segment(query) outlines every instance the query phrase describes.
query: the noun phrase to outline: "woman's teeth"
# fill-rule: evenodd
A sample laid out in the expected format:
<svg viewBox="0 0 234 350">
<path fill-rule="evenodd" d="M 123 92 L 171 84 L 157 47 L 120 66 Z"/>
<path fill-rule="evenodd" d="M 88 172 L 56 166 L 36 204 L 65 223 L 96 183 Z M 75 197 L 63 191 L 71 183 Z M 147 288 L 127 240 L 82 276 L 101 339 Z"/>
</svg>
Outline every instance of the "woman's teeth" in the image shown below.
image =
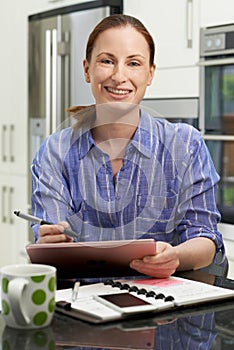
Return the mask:
<svg viewBox="0 0 234 350">
<path fill-rule="evenodd" d="M 125 90 L 119 89 L 109 88 L 108 86 L 107 90 L 112 93 L 120 95 L 125 95 L 129 93 L 131 91 L 129 90 Z"/>
</svg>

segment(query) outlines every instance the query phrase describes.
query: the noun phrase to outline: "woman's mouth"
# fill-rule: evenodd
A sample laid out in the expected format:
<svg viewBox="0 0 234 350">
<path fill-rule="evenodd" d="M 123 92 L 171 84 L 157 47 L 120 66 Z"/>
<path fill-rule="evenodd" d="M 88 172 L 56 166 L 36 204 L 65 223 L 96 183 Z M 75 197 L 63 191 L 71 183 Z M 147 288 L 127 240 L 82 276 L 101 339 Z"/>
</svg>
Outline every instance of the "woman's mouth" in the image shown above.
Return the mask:
<svg viewBox="0 0 234 350">
<path fill-rule="evenodd" d="M 111 93 L 119 96 L 123 96 L 128 94 L 131 93 L 132 90 L 124 89 L 120 89 L 108 87 L 105 87 L 106 90 Z"/>
</svg>

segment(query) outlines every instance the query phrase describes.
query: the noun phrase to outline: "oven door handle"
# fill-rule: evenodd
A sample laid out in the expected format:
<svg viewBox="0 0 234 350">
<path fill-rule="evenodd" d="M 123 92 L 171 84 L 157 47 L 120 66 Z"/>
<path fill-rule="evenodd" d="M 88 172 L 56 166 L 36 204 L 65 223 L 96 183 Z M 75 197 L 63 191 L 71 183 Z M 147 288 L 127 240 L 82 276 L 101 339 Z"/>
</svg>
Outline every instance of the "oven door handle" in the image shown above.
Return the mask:
<svg viewBox="0 0 234 350">
<path fill-rule="evenodd" d="M 225 65 L 234 64 L 234 58 L 222 58 L 224 59 L 219 59 L 199 61 L 198 64 L 200 66 L 212 66 Z"/>
<path fill-rule="evenodd" d="M 209 140 L 214 141 L 232 141 L 233 143 L 234 139 L 234 136 L 232 135 L 223 135 L 207 134 L 203 134 L 203 139 L 207 141 Z"/>
</svg>

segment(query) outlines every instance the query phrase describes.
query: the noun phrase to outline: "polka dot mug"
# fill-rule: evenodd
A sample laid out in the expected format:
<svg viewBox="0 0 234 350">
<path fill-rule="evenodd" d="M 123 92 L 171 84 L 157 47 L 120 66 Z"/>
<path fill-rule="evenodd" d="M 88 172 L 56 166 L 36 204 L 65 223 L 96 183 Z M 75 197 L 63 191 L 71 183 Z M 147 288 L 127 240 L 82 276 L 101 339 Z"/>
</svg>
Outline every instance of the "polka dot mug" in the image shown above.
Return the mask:
<svg viewBox="0 0 234 350">
<path fill-rule="evenodd" d="M 9 265 L 1 268 L 1 293 L 2 315 L 7 326 L 20 329 L 34 329 L 48 326 L 52 320 L 55 308 L 56 275 L 56 268 L 51 266 L 39 264 L 20 264 L 18 265 Z"/>
</svg>

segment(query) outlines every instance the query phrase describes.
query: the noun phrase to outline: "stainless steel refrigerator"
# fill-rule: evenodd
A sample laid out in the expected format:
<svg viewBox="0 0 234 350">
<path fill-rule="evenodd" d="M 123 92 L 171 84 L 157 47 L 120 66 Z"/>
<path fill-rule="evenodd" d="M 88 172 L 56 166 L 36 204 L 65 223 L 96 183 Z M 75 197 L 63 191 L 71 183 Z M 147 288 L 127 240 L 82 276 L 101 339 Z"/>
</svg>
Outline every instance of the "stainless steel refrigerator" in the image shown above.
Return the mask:
<svg viewBox="0 0 234 350">
<path fill-rule="evenodd" d="M 29 162 L 31 162 L 33 156 L 41 143 L 45 137 L 53 132 L 68 119 L 68 115 L 65 109 L 72 105 L 85 105 L 93 102 L 89 84 L 85 83 L 82 63 L 85 56 L 85 48 L 88 36 L 91 31 L 100 20 L 110 14 L 118 13 L 122 13 L 123 7 L 123 0 L 107 0 L 105 1 L 92 1 L 71 6 L 60 8 L 50 11 L 33 15 L 28 17 L 29 31 L 29 91 L 28 98 L 29 104 L 28 108 L 29 114 Z"/>
<path fill-rule="evenodd" d="M 123 0 L 104 0 L 102 1 L 90 1 L 45 12 L 29 16 L 28 20 L 29 60 L 28 111 L 29 135 L 28 152 L 29 167 L 35 153 L 46 136 L 57 130 L 57 128 L 65 127 L 69 116 L 65 109 L 73 105 L 86 105 L 94 102 L 91 93 L 90 86 L 84 81 L 83 66 L 82 62 L 85 57 L 86 43 L 89 35 L 96 24 L 103 18 L 111 14 L 119 13 L 123 13 Z M 31 178 L 29 172 L 29 203 L 31 196 Z"/>
</svg>

